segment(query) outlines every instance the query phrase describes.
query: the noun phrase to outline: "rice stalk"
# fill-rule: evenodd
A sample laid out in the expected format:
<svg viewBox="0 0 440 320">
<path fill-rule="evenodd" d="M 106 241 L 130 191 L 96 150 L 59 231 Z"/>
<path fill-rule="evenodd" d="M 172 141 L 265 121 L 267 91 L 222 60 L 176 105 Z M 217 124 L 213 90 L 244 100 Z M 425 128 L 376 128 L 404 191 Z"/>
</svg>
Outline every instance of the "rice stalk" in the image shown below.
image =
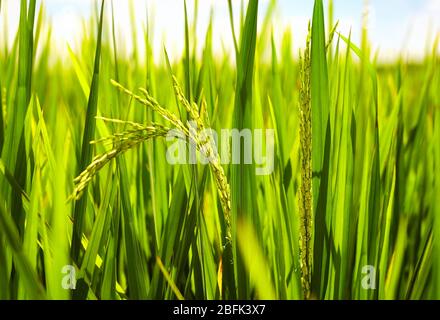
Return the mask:
<svg viewBox="0 0 440 320">
<path fill-rule="evenodd" d="M 135 94 L 114 80 L 111 80 L 111 84 L 116 88 L 125 94 L 131 97 L 138 102 L 143 105 L 151 109 L 173 125 L 177 129 L 181 130 L 183 132 L 187 135 L 189 135 L 189 131 L 180 119 L 166 109 L 160 106 L 160 105 L 154 98 L 149 95 L 148 91 L 141 89 L 140 90 L 144 95 L 144 99 L 140 96 Z"/>
<path fill-rule="evenodd" d="M 111 150 L 95 157 L 91 163 L 74 181 L 76 186 L 73 193 L 68 199 L 79 200 L 90 182 L 103 167 L 104 167 L 112 160 L 151 138 L 162 137 L 166 136 L 169 131 L 167 128 L 156 125 L 154 126 L 146 127 L 136 130 L 128 131 L 110 136 L 106 138 L 91 142 L 91 144 L 95 144 L 110 141 L 116 146 Z"/>
<path fill-rule="evenodd" d="M 309 34 L 307 39 L 307 43 L 304 55 L 300 57 L 300 101 L 299 105 L 300 117 L 301 160 L 301 185 L 299 194 L 300 224 L 300 254 L 301 278 L 304 296 L 307 300 L 310 296 L 311 284 L 312 256 L 313 208 L 312 183 L 312 124 L 311 101 L 311 83 L 310 72 L 311 68 L 310 53 L 310 23 L 309 26 Z"/>
<path fill-rule="evenodd" d="M 104 143 L 110 143 L 114 144 L 114 148 L 106 152 L 95 157 L 83 172 L 74 180 L 75 186 L 73 194 L 69 198 L 69 200 L 79 200 L 90 182 L 102 168 L 106 166 L 110 161 L 150 139 L 167 136 L 171 129 L 177 129 L 184 135 L 179 139 L 184 139 L 197 148 L 197 149 L 205 158 L 209 160 L 209 164 L 214 176 L 220 199 L 224 215 L 226 227 L 226 234 L 225 236 L 227 244 L 231 242 L 231 193 L 229 184 L 218 153 L 215 144 L 211 136 L 202 134 L 209 126 L 207 122 L 208 117 L 205 102 L 202 102 L 200 110 L 196 103 L 190 103 L 186 98 L 176 78 L 173 76 L 173 85 L 176 96 L 178 100 L 186 110 L 192 121 L 196 123 L 195 129 L 190 122 L 186 125 L 175 115 L 163 107 L 144 89 L 140 89 L 144 96 L 144 98 L 134 93 L 113 80 L 111 82 L 113 86 L 148 108 L 150 108 L 171 124 L 175 128 L 168 128 L 155 123 L 147 126 L 133 122 L 99 117 L 98 119 L 119 124 L 123 124 L 132 127 L 133 129 L 91 142 L 91 144 Z"/>
</svg>

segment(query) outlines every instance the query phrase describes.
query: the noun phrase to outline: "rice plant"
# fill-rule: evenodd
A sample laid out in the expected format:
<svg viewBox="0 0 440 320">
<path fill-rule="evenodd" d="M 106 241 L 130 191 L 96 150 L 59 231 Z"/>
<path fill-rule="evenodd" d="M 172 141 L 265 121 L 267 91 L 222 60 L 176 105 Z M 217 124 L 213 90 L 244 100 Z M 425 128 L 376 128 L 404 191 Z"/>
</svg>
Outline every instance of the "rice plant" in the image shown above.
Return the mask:
<svg viewBox="0 0 440 320">
<path fill-rule="evenodd" d="M 184 22 L 180 31 L 184 43 L 182 55 L 154 54 L 154 24 L 149 10 L 143 30 L 136 24 L 134 2 L 127 2 L 132 16 L 129 36 L 135 45 L 129 55 L 123 52 L 115 22 L 118 17 L 111 0 L 96 1 L 91 19 L 83 21 L 83 36 L 64 58 L 54 45 L 51 24 L 45 12 L 45 1 L 20 0 L 20 21 L 13 43 L 7 42 L 7 8 L 11 1 L 0 1 L 0 153 L 0 299 L 94 299 L 113 300 L 142 299 L 326 299 L 330 300 L 349 299 L 440 299 L 440 204 L 440 75 L 439 38 L 420 63 L 400 59 L 383 64 L 372 50 L 367 27 L 359 23 L 363 35 L 359 44 L 340 31 L 331 0 L 326 8 L 321 0 L 315 0 L 307 38 L 298 56 L 292 49 L 291 33 L 273 34 L 275 0 L 265 6 L 257 0 L 243 1 L 241 6 L 226 0 L 232 51 L 214 52 L 214 14 L 202 39 L 197 36 L 199 1 L 178 2 Z M 196 161 L 174 164 L 168 160 L 173 146 L 183 146 Z M 206 131 L 237 130 L 240 139 L 216 139 Z M 256 174 L 265 164 L 274 169 L 267 174 Z M 273 146 L 274 154 L 256 156 L 259 149 L 269 151 Z M 251 131 L 252 147 L 246 143 L 246 130 Z M 257 132 L 274 132 L 273 142 L 269 136 Z M 236 161 L 223 161 L 238 153 Z M 142 51 L 138 34 L 143 34 Z"/>
</svg>

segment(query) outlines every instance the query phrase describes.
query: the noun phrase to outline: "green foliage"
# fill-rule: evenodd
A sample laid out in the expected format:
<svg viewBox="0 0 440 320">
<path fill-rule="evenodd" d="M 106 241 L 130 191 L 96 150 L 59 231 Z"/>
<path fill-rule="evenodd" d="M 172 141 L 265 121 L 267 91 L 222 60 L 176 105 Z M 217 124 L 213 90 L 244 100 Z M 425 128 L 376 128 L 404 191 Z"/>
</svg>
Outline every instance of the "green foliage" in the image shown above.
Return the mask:
<svg viewBox="0 0 440 320">
<path fill-rule="evenodd" d="M 76 49 L 69 49 L 68 57 L 59 57 L 51 39 L 51 29 L 42 6 L 36 15 L 37 2 L 21 0 L 20 24 L 14 42 L 0 44 L 0 299 L 440 299 L 440 93 L 440 63 L 436 48 L 418 64 L 401 60 L 380 65 L 373 57 L 365 28 L 359 45 L 338 31 L 331 1 L 326 15 L 322 0 L 316 0 L 311 20 L 310 38 L 303 45 L 301 60 L 292 52 L 291 34 L 287 31 L 279 38 L 271 29 L 276 2 L 271 0 L 265 13 L 257 0 L 244 1 L 241 8 L 232 1 L 227 1 L 234 55 L 214 53 L 213 44 L 216 40 L 212 16 L 204 39 L 197 38 L 198 1 L 184 3 L 181 14 L 185 21 L 181 34 L 184 45 L 183 55 L 157 59 L 153 45 L 154 25 L 147 11 L 148 22 L 143 31 L 145 52 L 137 45 L 128 56 L 119 48 L 116 11 L 104 11 L 104 1 L 97 3 L 95 15 L 84 23 L 84 35 Z M 199 129 L 275 129 L 274 172 L 268 176 L 255 176 L 255 164 L 222 164 L 218 158 L 209 165 L 168 165 L 166 155 L 169 144 L 164 138 L 172 127 L 189 135 L 188 119 L 196 122 Z M 76 291 L 63 290 L 64 266 L 74 265 L 78 278 Z M 376 268 L 375 290 L 365 288 L 366 265 Z M 213 154 L 214 142 L 193 141 L 200 155 Z M 140 32 L 133 18 L 129 36 L 136 40 Z M 4 1 L 0 0 L 1 18 L 6 16 Z M 240 10 L 240 21 L 235 21 L 234 10 Z M 125 88 L 147 88 L 136 93 Z M 137 8 L 129 3 L 132 16 Z"/>
</svg>

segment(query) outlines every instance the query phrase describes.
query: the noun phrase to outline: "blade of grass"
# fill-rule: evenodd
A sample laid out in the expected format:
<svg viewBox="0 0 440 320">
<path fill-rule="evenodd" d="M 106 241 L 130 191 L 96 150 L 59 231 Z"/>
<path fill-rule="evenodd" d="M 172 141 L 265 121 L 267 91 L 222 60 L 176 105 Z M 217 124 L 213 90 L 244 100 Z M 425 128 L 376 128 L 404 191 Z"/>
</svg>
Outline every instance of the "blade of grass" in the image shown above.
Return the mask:
<svg viewBox="0 0 440 320">
<path fill-rule="evenodd" d="M 14 193 L 19 194 L 20 194 L 25 201 L 25 202 L 29 202 L 30 198 L 28 194 L 23 190 L 19 183 L 15 180 L 14 176 L 6 167 L 3 161 L 0 158 L 0 172 L 8 182 L 10 186 Z"/>
<path fill-rule="evenodd" d="M 272 300 L 276 299 L 276 295 L 274 291 L 270 275 L 271 273 L 260 246 L 259 247 L 257 238 L 251 224 L 241 221 L 240 220 L 238 227 L 238 243 L 241 255 L 243 255 L 244 262 L 252 282 L 256 290 L 256 295 L 258 299 L 267 300 Z"/>
<path fill-rule="evenodd" d="M 94 69 L 89 98 L 88 101 L 82 145 L 81 158 L 78 173 L 82 172 L 88 165 L 92 159 L 93 152 L 92 147 L 90 144 L 94 137 L 96 126 L 95 117 L 97 116 L 98 104 L 99 79 L 100 69 L 102 33 L 105 0 L 102 0 L 100 18 L 98 28 L 98 38 L 96 46 Z M 83 197 L 76 203 L 73 218 L 75 222 L 73 230 L 71 252 L 72 259 L 78 263 L 80 255 L 81 240 L 83 231 L 87 202 L 87 197 Z"/>
<path fill-rule="evenodd" d="M 424 244 L 422 253 L 417 263 L 413 277 L 410 281 L 410 285 L 407 292 L 406 299 L 415 300 L 422 300 L 424 297 L 425 290 L 427 286 L 429 277 L 432 270 L 433 241 L 433 235 L 432 231 L 427 234 L 428 235 L 427 240 L 422 242 L 426 244 Z"/>
<path fill-rule="evenodd" d="M 38 236 L 39 216 L 38 218 L 39 203 L 41 195 L 41 173 L 40 164 L 36 164 L 33 176 L 29 207 L 26 213 L 26 224 L 24 229 L 23 244 L 23 252 L 26 256 L 33 270 L 37 271 L 38 251 Z M 17 295 L 18 299 L 29 299 L 26 288 L 26 284 L 23 280 L 22 274 L 20 275 L 19 282 L 19 287 Z M 25 127 L 29 127 L 32 119 L 31 115 L 36 103 L 34 98 L 32 98 Z M 40 159 L 39 149 L 35 149 L 35 158 Z M 34 147 L 40 143 L 39 137 L 36 137 Z M 28 145 L 27 149 L 31 147 Z"/>
<path fill-rule="evenodd" d="M 20 1 L 20 17 L 18 37 L 19 41 L 18 68 L 18 82 L 15 94 L 15 107 L 9 114 L 7 130 L 5 137 L 5 141 L 9 141 L 3 151 L 3 158 L 5 162 L 5 166 L 12 172 L 14 172 L 14 178 L 23 190 L 26 179 L 26 153 L 24 141 L 24 127 L 25 119 L 31 95 L 31 86 L 33 63 L 33 32 L 36 0 L 31 0 L 28 5 L 26 0 Z M 11 211 L 20 233 L 23 229 L 24 219 L 21 196 L 11 193 Z M 3 184 L 1 189 L 6 193 L 7 187 Z"/>
<path fill-rule="evenodd" d="M 22 246 L 19 233 L 14 222 L 8 214 L 4 210 L 3 204 L 5 203 L 4 199 L 0 196 L 0 217 L 0 229 L 5 237 L 7 243 L 9 247 L 13 252 L 14 261 L 19 272 L 26 286 L 27 293 L 31 299 L 44 299 L 45 297 L 44 289 L 38 279 L 38 277 L 22 250 Z"/>
<path fill-rule="evenodd" d="M 323 286 L 326 282 L 325 278 L 328 270 L 324 248 L 326 242 L 325 237 L 328 232 L 326 224 L 327 201 L 330 145 L 331 144 L 329 114 L 329 88 L 328 71 L 326 55 L 326 44 L 324 14 L 322 0 L 315 0 L 314 10 L 312 22 L 311 55 L 311 84 L 312 126 L 312 159 L 313 181 L 312 179 L 315 235 L 312 235 L 312 243 L 314 243 L 313 262 L 312 290 L 317 294 L 322 294 Z"/>
<path fill-rule="evenodd" d="M 134 299 L 144 299 L 148 298 L 148 289 L 149 279 L 147 271 L 147 267 L 144 254 L 141 249 L 137 237 L 135 220 L 132 208 L 130 204 L 130 198 L 128 189 L 124 187 L 121 189 L 122 211 L 122 218 L 124 229 L 126 254 L 127 258 L 127 274 L 130 293 Z M 119 161 L 119 170 L 121 186 L 128 186 L 129 185 L 126 162 L 124 158 L 120 156 Z"/>
<path fill-rule="evenodd" d="M 156 257 L 156 262 L 160 269 L 163 275 L 167 281 L 172 290 L 178 299 L 179 300 L 185 300 L 179 289 L 177 287 L 167 270 L 165 268 L 160 258 L 158 257 Z"/>
<path fill-rule="evenodd" d="M 65 143 L 67 136 L 64 130 L 68 124 L 66 119 L 58 119 L 56 126 L 56 131 L 59 132 L 57 136 L 53 138 L 54 142 L 50 144 L 46 127 L 40 105 L 37 99 L 37 106 L 43 134 L 46 138 L 41 140 L 44 145 L 43 150 L 47 150 L 47 156 L 52 164 L 52 188 L 56 191 L 53 197 L 52 213 L 50 223 L 49 238 L 52 245 L 51 251 L 52 257 L 52 264 L 55 272 L 46 276 L 49 281 L 48 294 L 51 299 L 66 300 L 70 299 L 70 292 L 60 285 L 63 281 L 64 274 L 61 272 L 64 267 L 71 264 L 69 256 L 69 218 L 67 214 L 71 210 L 71 206 L 65 202 L 68 196 L 67 179 L 66 175 L 59 173 L 66 172 L 66 166 L 69 162 L 70 157 L 65 147 Z"/>
<path fill-rule="evenodd" d="M 1 78 L 0 81 L 0 156 L 2 153 L 4 142 L 4 133 L 5 135 L 4 128 L 4 124 L 3 105 L 3 88 Z"/>
<path fill-rule="evenodd" d="M 440 299 L 440 202 L 436 201 L 433 209 L 434 221 L 434 255 L 434 262 L 433 275 L 435 283 L 434 286 L 434 299 Z M 435 194 L 434 199 L 440 199 L 440 144 L 436 143 L 440 140 L 440 110 L 438 107 L 435 113 L 435 129 L 434 146 L 435 168 Z"/>
<path fill-rule="evenodd" d="M 237 68 L 237 81 L 234 111 L 234 128 L 240 130 L 253 128 L 252 119 L 252 106 L 253 84 L 254 65 L 256 48 L 258 13 L 258 0 L 249 2 L 246 13 L 246 18 L 241 34 L 240 49 L 239 54 L 236 58 Z M 232 172 L 231 185 L 232 195 L 233 229 L 232 233 L 233 241 L 236 236 L 234 230 L 236 221 L 241 218 L 256 214 L 255 196 L 255 172 L 252 165 L 246 165 L 244 162 L 244 153 L 246 149 L 245 142 L 241 140 L 239 146 L 233 146 L 232 154 L 240 154 L 240 164 L 232 166 Z M 243 298 L 248 296 L 248 279 L 237 275 L 244 274 L 244 267 L 236 248 L 234 248 L 233 253 L 234 260 L 237 264 L 233 273 L 231 264 L 232 256 L 228 256 L 229 252 L 229 248 L 225 248 L 225 254 L 223 258 L 223 278 L 224 282 L 223 287 L 228 292 L 224 296 L 230 298 Z M 238 151 L 233 149 L 239 147 Z"/>
</svg>

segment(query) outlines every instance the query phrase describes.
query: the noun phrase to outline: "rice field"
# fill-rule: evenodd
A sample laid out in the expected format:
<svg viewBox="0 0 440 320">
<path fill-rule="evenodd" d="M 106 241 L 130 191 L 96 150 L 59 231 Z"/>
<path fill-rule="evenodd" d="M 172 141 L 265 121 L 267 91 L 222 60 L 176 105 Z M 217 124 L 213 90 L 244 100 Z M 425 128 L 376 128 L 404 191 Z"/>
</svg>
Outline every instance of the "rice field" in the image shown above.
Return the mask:
<svg viewBox="0 0 440 320">
<path fill-rule="evenodd" d="M 97 1 L 91 19 L 83 22 L 84 34 L 77 49 L 69 49 L 68 58 L 59 56 L 51 40 L 52 30 L 43 4 L 35 0 L 20 0 L 20 22 L 13 43 L 7 41 L 5 1 L 0 1 L 0 89 L 0 300 L 55 299 L 119 300 L 180 299 L 192 300 L 271 299 L 287 300 L 322 299 L 329 300 L 440 299 L 440 61 L 438 40 L 430 47 L 422 61 L 412 63 L 402 58 L 382 64 L 370 44 L 368 30 L 359 24 L 363 31 L 360 43 L 353 42 L 350 34 L 341 34 L 331 1 L 316 0 L 310 16 L 309 35 L 299 55 L 294 51 L 289 29 L 275 38 L 271 27 L 276 0 L 263 9 L 258 0 L 237 2 L 228 0 L 232 52 L 214 53 L 212 19 L 202 39 L 196 36 L 198 1 L 191 5 L 175 0 L 185 22 L 180 31 L 185 49 L 178 55 L 171 55 L 165 46 L 159 59 L 155 53 L 152 22 L 139 29 L 133 20 L 131 39 L 143 35 L 142 49 L 135 45 L 129 56 L 121 49 L 112 0 Z M 207 129 L 254 133 L 248 141 L 243 133 L 235 143 L 222 139 L 226 152 L 212 136 L 201 134 Z M 199 160 L 170 164 L 170 151 L 179 139 Z M 238 154 L 237 161 L 225 161 L 229 153 Z M 270 171 L 258 175 L 264 164 Z M 238 11 L 241 20 L 232 19 Z M 170 130 L 179 133 L 170 138 Z"/>
</svg>

